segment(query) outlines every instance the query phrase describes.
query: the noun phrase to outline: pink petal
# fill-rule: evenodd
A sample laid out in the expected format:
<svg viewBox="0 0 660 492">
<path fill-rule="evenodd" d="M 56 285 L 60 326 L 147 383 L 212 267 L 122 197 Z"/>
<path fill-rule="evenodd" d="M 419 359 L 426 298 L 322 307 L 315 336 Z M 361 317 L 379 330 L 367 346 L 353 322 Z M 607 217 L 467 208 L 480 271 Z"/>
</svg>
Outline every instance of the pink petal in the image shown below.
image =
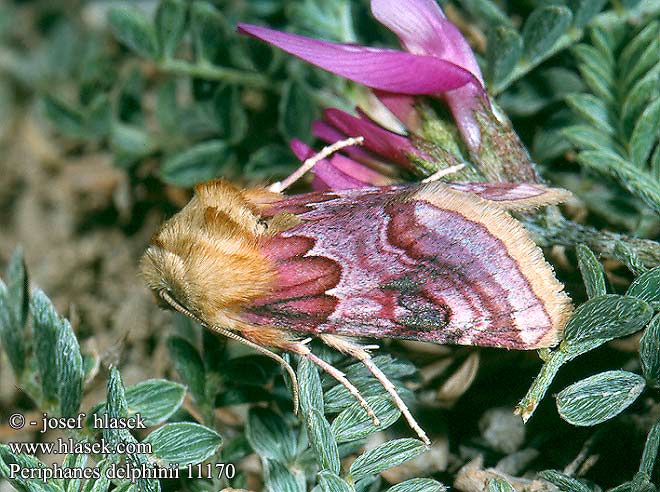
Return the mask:
<svg viewBox="0 0 660 492">
<path fill-rule="evenodd" d="M 407 138 L 384 129 L 365 118 L 358 118 L 336 109 L 327 109 L 324 114 L 326 120 L 348 136 L 363 136 L 365 140 L 365 146 L 370 150 L 378 154 L 382 155 L 399 164 L 409 169 L 414 168 L 407 154 L 413 154 L 426 159 L 431 160 L 432 159 L 418 150 Z"/>
<path fill-rule="evenodd" d="M 375 90 L 374 94 L 387 109 L 410 131 L 415 132 L 421 128 L 421 121 L 420 116 L 415 107 L 415 100 L 414 96 L 399 94 Z"/>
<path fill-rule="evenodd" d="M 373 154 L 362 147 L 358 146 L 350 146 L 341 150 L 352 159 L 388 175 L 392 175 L 392 170 L 390 166 L 386 165 Z M 327 123 L 319 120 L 312 123 L 312 134 L 325 142 L 330 144 L 347 138 L 348 136 Z"/>
<path fill-rule="evenodd" d="M 372 0 L 371 7 L 374 17 L 396 34 L 407 51 L 420 55 L 432 55 L 460 66 L 471 72 L 483 86 L 483 78 L 471 48 L 459 30 L 449 21 L 445 17 L 435 0 Z"/>
<path fill-rule="evenodd" d="M 238 24 L 238 32 L 247 34 L 267 42 L 324 69 L 369 87 L 385 91 L 406 94 L 437 94 L 460 87 L 474 80 L 474 76 L 467 70 L 451 62 L 436 57 L 409 53 L 393 50 L 335 43 L 319 40 L 248 24 Z"/>
</svg>

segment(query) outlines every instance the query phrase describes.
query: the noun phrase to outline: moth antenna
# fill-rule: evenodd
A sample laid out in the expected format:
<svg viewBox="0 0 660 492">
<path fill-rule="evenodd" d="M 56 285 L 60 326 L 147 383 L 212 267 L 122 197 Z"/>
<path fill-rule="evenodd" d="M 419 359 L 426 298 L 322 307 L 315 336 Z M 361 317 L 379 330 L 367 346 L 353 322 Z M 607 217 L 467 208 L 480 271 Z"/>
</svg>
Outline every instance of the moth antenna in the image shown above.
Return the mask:
<svg viewBox="0 0 660 492">
<path fill-rule="evenodd" d="M 452 174 L 461 170 L 465 167 L 465 164 L 458 164 L 456 165 L 442 169 L 427 177 L 420 182 L 424 183 L 428 183 L 436 181 L 443 177 L 447 175 Z"/>
<path fill-rule="evenodd" d="M 368 403 L 360 393 L 358 389 L 348 380 L 342 372 L 330 364 L 321 359 L 309 351 L 307 354 L 302 354 L 314 363 L 344 386 L 354 397 L 360 404 L 372 420 L 373 424 L 376 426 L 380 426 L 380 421 Z"/>
<path fill-rule="evenodd" d="M 397 392 L 395 386 L 379 368 L 374 363 L 369 353 L 360 345 L 336 335 L 322 334 L 320 337 L 324 343 L 344 353 L 354 357 L 359 360 L 380 383 L 392 398 L 411 428 L 416 432 L 419 437 L 426 445 L 430 445 L 430 441 L 425 432 L 416 421 L 403 401 Z"/>
<path fill-rule="evenodd" d="M 364 137 L 360 136 L 358 137 L 353 137 L 336 142 L 323 148 L 320 152 L 305 160 L 301 166 L 289 176 L 283 180 L 275 183 L 268 187 L 268 191 L 279 193 L 285 190 L 298 180 L 315 166 L 319 162 L 339 150 L 343 148 L 355 145 L 362 145 L 364 141 Z"/>
<path fill-rule="evenodd" d="M 171 296 L 166 290 L 162 289 L 159 292 L 160 297 L 174 309 L 182 314 L 189 317 L 197 322 L 201 325 L 221 335 L 239 342 L 256 350 L 274 360 L 285 369 L 292 381 L 293 403 L 294 414 L 298 414 L 299 404 L 299 387 L 296 375 L 292 367 L 279 355 L 249 340 L 248 340 L 233 332 L 216 325 L 209 325 L 205 323 Z"/>
</svg>

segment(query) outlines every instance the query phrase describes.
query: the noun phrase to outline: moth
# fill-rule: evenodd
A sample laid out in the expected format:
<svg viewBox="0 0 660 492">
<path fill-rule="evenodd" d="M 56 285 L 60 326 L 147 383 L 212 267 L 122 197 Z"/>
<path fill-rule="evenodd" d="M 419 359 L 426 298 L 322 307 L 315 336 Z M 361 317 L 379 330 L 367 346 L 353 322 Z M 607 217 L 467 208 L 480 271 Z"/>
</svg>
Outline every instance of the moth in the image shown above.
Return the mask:
<svg viewBox="0 0 660 492">
<path fill-rule="evenodd" d="M 556 345 L 573 306 L 550 266 L 521 224 L 507 213 L 565 201 L 568 191 L 532 184 L 484 183 L 428 183 L 287 195 L 264 188 L 240 189 L 222 178 L 197 185 L 192 199 L 183 209 L 163 224 L 140 262 L 143 278 L 164 305 L 187 315 L 215 332 L 250 346 L 280 362 L 294 382 L 294 405 L 297 409 L 297 382 L 293 370 L 272 348 L 307 357 L 347 388 L 377 425 L 377 417 L 359 392 L 343 373 L 311 352 L 308 345 L 309 337 L 317 337 L 326 344 L 361 361 L 384 386 L 412 428 L 426 444 L 430 442 L 386 376 L 373 362 L 368 347 L 357 342 L 355 337 L 391 338 L 528 350 Z"/>
</svg>

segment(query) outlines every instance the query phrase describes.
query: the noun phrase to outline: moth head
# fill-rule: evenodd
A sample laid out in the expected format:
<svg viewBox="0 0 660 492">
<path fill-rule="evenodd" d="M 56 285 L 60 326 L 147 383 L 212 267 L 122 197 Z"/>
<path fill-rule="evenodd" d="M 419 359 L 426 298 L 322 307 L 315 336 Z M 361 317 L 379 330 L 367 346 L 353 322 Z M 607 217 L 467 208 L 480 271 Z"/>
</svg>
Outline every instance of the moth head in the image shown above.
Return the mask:
<svg viewBox="0 0 660 492">
<path fill-rule="evenodd" d="M 164 223 L 153 239 L 141 261 L 141 273 L 150 289 L 155 293 L 161 305 L 168 304 L 173 308 L 181 307 L 206 324 L 211 325 L 225 325 L 239 313 L 242 307 L 269 292 L 274 276 L 274 268 L 261 252 L 259 244 L 263 231 L 257 214 L 252 211 L 249 203 L 243 199 L 240 191 L 228 183 L 215 181 L 197 189 L 194 197 L 181 211 Z"/>
</svg>

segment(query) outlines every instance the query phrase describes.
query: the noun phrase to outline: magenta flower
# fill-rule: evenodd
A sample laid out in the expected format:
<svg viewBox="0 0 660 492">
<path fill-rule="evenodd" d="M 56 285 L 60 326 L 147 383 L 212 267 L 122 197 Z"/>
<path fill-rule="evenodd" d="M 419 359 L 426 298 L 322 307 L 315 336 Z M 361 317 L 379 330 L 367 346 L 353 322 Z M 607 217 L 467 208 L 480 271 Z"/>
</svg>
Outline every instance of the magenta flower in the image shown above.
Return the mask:
<svg viewBox="0 0 660 492">
<path fill-rule="evenodd" d="M 481 133 L 473 112 L 485 104 L 490 107 L 479 68 L 468 44 L 458 29 L 448 21 L 434 0 L 371 0 L 371 7 L 374 17 L 396 34 L 406 51 L 342 44 L 314 39 L 247 24 L 239 24 L 239 32 L 245 33 L 272 44 L 315 65 L 381 92 L 379 96 L 385 105 L 405 124 L 410 124 L 413 95 L 429 95 L 444 99 L 449 106 L 466 143 L 470 149 L 477 150 L 481 141 Z"/>
</svg>

